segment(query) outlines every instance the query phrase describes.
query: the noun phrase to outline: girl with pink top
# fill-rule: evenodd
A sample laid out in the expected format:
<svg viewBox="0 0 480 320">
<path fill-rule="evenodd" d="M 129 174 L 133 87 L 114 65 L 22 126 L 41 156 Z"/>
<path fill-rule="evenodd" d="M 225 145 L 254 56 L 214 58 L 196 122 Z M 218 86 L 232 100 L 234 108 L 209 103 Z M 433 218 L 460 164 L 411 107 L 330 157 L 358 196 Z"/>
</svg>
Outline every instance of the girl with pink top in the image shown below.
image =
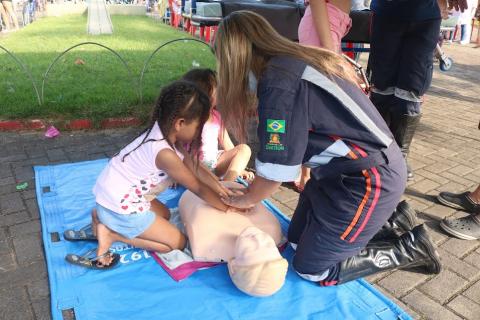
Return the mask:
<svg viewBox="0 0 480 320">
<path fill-rule="evenodd" d="M 301 20 L 298 31 L 299 39 L 299 44 L 324 48 L 341 54 L 341 39 L 347 34 L 351 27 L 352 23 L 349 15 L 351 4 L 351 0 L 304 0 L 307 7 L 304 15 Z M 298 192 L 302 192 L 306 183 L 310 178 L 310 169 L 303 167 L 298 181 L 293 182 L 294 189 Z"/>
<path fill-rule="evenodd" d="M 209 116 L 210 106 L 210 98 L 193 83 L 185 81 L 177 81 L 164 88 L 157 101 L 148 127 L 136 138 L 111 159 L 98 178 L 93 190 L 97 204 L 92 216 L 92 231 L 99 242 L 95 257 L 91 257 L 93 251 L 81 256 L 74 254 L 68 254 L 65 259 L 70 263 L 89 268 L 106 269 L 113 267 L 119 260 L 119 254 L 109 252 L 111 244 L 118 241 L 140 248 L 160 252 L 168 252 L 174 249 L 183 249 L 185 245 L 185 237 L 176 227 L 169 223 L 169 209 L 157 200 L 156 196 L 175 181 L 181 184 L 217 209 L 225 211 L 229 208 L 219 198 L 232 193 L 216 180 L 209 171 L 195 164 L 195 159 L 190 154 L 197 154 L 201 145 L 200 132 Z M 68 240 L 93 240 L 80 231 L 67 230 L 64 237 Z M 183 145 L 190 145 L 190 153 L 185 152 Z"/>
<path fill-rule="evenodd" d="M 192 69 L 183 76 L 183 80 L 191 81 L 201 88 L 209 95 L 211 102 L 210 116 L 203 128 L 202 135 L 202 146 L 200 150 L 200 161 L 205 165 L 224 181 L 235 181 L 239 176 L 249 181 L 253 180 L 253 173 L 245 170 L 251 155 L 251 151 L 248 145 L 242 144 L 235 146 L 232 142 L 228 133 L 224 126 L 220 113 L 216 110 L 216 92 L 217 82 L 215 72 L 209 69 Z"/>
<path fill-rule="evenodd" d="M 351 27 L 351 20 L 349 15 L 351 4 L 351 0 L 310 0 L 307 7 L 304 15 L 300 23 L 298 31 L 300 44 L 324 48 L 339 53 L 341 52 L 341 39 L 347 34 Z"/>
</svg>

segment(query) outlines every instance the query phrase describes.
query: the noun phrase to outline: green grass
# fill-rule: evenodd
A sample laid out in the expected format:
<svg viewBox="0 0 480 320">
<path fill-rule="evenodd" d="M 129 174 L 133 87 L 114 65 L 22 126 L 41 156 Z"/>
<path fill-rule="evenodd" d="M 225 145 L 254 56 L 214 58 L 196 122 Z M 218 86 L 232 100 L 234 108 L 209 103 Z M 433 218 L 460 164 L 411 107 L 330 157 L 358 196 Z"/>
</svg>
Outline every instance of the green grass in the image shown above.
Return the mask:
<svg viewBox="0 0 480 320">
<path fill-rule="evenodd" d="M 39 20 L 19 31 L 0 38 L 0 44 L 14 54 L 31 72 L 40 94 L 44 75 L 51 63 L 66 49 L 82 42 L 96 42 L 111 48 L 124 58 L 132 72 L 130 73 L 116 56 L 106 49 L 92 45 L 80 46 L 63 55 L 51 69 L 46 80 L 44 94 L 43 104 L 39 106 L 31 81 L 13 59 L 0 49 L 0 119 L 38 118 L 59 119 L 89 118 L 96 120 L 108 117 L 119 117 L 133 115 L 143 117 L 148 116 L 148 111 L 163 85 L 178 78 L 185 72 L 193 67 L 215 67 L 215 59 L 208 47 L 200 43 L 182 41 L 173 43 L 161 49 L 153 57 L 145 73 L 142 83 L 143 103 L 140 103 L 138 89 L 139 78 L 145 62 L 155 49 L 167 41 L 180 38 L 188 38 L 188 34 L 175 30 L 168 26 L 147 17 L 125 16 L 112 16 L 114 35 L 89 36 L 86 32 L 86 16 L 74 15 L 61 17 L 52 17 Z M 76 63 L 83 60 L 84 64 Z"/>
</svg>

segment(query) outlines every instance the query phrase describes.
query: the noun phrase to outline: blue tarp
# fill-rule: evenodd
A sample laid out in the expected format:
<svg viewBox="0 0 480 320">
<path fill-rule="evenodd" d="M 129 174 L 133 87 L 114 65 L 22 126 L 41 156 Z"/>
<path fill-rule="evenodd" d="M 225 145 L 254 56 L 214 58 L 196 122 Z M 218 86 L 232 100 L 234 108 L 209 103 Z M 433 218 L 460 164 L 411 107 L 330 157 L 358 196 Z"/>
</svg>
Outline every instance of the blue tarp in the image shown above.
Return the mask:
<svg viewBox="0 0 480 320">
<path fill-rule="evenodd" d="M 201 271 L 180 282 L 174 281 L 154 260 L 148 252 L 121 244 L 115 244 L 113 250 L 121 255 L 121 263 L 117 268 L 106 271 L 91 270 L 68 264 L 64 258 L 67 253 L 82 253 L 97 245 L 91 242 L 68 242 L 63 239 L 63 231 L 72 228 L 78 229 L 90 222 L 90 212 L 96 202 L 91 191 L 97 176 L 106 164 L 107 159 L 76 163 L 35 167 L 36 189 L 41 218 L 44 246 L 46 255 L 51 295 L 52 319 L 60 319 L 73 312 L 77 320 L 133 319 L 270 319 L 411 319 L 404 311 L 362 279 L 336 287 L 322 288 L 298 277 L 290 266 L 285 284 L 279 292 L 269 298 L 257 298 L 248 296 L 237 290 L 230 279 L 225 264 Z M 170 207 L 175 207 L 183 190 L 170 190 L 161 195 L 160 199 Z M 267 201 L 267 206 L 278 218 L 285 233 L 290 221 Z M 290 262 L 293 252 L 289 247 L 283 254 Z"/>
</svg>

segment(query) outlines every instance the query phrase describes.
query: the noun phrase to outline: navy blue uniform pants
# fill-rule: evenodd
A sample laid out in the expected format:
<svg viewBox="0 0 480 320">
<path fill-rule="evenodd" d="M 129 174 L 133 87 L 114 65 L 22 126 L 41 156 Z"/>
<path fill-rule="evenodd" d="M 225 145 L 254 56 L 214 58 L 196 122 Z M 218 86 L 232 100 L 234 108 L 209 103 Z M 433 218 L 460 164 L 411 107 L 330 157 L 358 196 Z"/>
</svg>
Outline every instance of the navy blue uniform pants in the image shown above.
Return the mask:
<svg viewBox="0 0 480 320">
<path fill-rule="evenodd" d="M 412 22 L 393 21 L 374 15 L 372 24 L 371 45 L 371 51 L 369 61 L 370 67 L 372 71 L 372 82 L 376 88 L 383 90 L 389 87 L 396 87 L 416 93 L 418 96 L 422 96 L 427 90 L 431 83 L 433 68 L 433 52 L 436 46 L 440 30 L 441 19 Z"/>
<path fill-rule="evenodd" d="M 391 88 L 396 88 L 413 93 L 418 97 L 423 96 L 430 86 L 433 73 L 433 53 L 437 43 L 440 30 L 441 19 L 437 19 L 421 21 L 394 21 L 390 19 L 374 16 L 372 21 L 371 50 L 369 58 L 369 67 L 372 72 L 371 82 L 375 88 L 382 91 Z M 393 93 L 388 96 L 392 99 L 391 103 L 384 101 L 380 107 L 378 101 L 373 103 L 380 109 L 384 107 L 394 114 L 420 114 L 420 104 L 407 99 L 398 99 L 398 95 Z"/>
<path fill-rule="evenodd" d="M 297 245 L 292 267 L 299 273 L 306 275 L 320 275 L 328 271 L 328 276 L 319 284 L 326 285 L 335 285 L 338 278 L 339 266 L 342 261 L 360 252 L 388 219 L 392 214 L 404 191 L 406 183 L 406 167 L 404 159 L 400 156 L 389 163 L 353 174 L 343 175 L 317 181 L 312 178 L 307 184 L 305 190 L 300 196 L 299 202 L 292 218 L 288 232 L 288 240 L 292 243 Z"/>
</svg>

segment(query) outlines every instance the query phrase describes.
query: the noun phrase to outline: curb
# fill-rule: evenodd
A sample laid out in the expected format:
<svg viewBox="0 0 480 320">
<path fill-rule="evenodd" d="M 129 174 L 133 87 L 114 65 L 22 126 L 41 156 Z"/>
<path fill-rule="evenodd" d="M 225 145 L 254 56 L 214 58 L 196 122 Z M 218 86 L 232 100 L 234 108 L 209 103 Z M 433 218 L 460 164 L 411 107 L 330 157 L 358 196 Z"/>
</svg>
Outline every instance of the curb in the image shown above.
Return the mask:
<svg viewBox="0 0 480 320">
<path fill-rule="evenodd" d="M 0 120 L 0 132 L 11 131 L 36 131 L 45 129 L 53 124 L 58 130 L 67 130 L 71 131 L 76 130 L 103 129 L 111 129 L 138 126 L 142 125 L 143 121 L 138 118 L 132 117 L 128 117 L 126 118 L 107 118 L 99 122 L 99 126 L 95 126 L 94 122 L 89 119 L 78 119 L 63 121 L 50 121 L 37 119 L 29 120 Z"/>
</svg>

